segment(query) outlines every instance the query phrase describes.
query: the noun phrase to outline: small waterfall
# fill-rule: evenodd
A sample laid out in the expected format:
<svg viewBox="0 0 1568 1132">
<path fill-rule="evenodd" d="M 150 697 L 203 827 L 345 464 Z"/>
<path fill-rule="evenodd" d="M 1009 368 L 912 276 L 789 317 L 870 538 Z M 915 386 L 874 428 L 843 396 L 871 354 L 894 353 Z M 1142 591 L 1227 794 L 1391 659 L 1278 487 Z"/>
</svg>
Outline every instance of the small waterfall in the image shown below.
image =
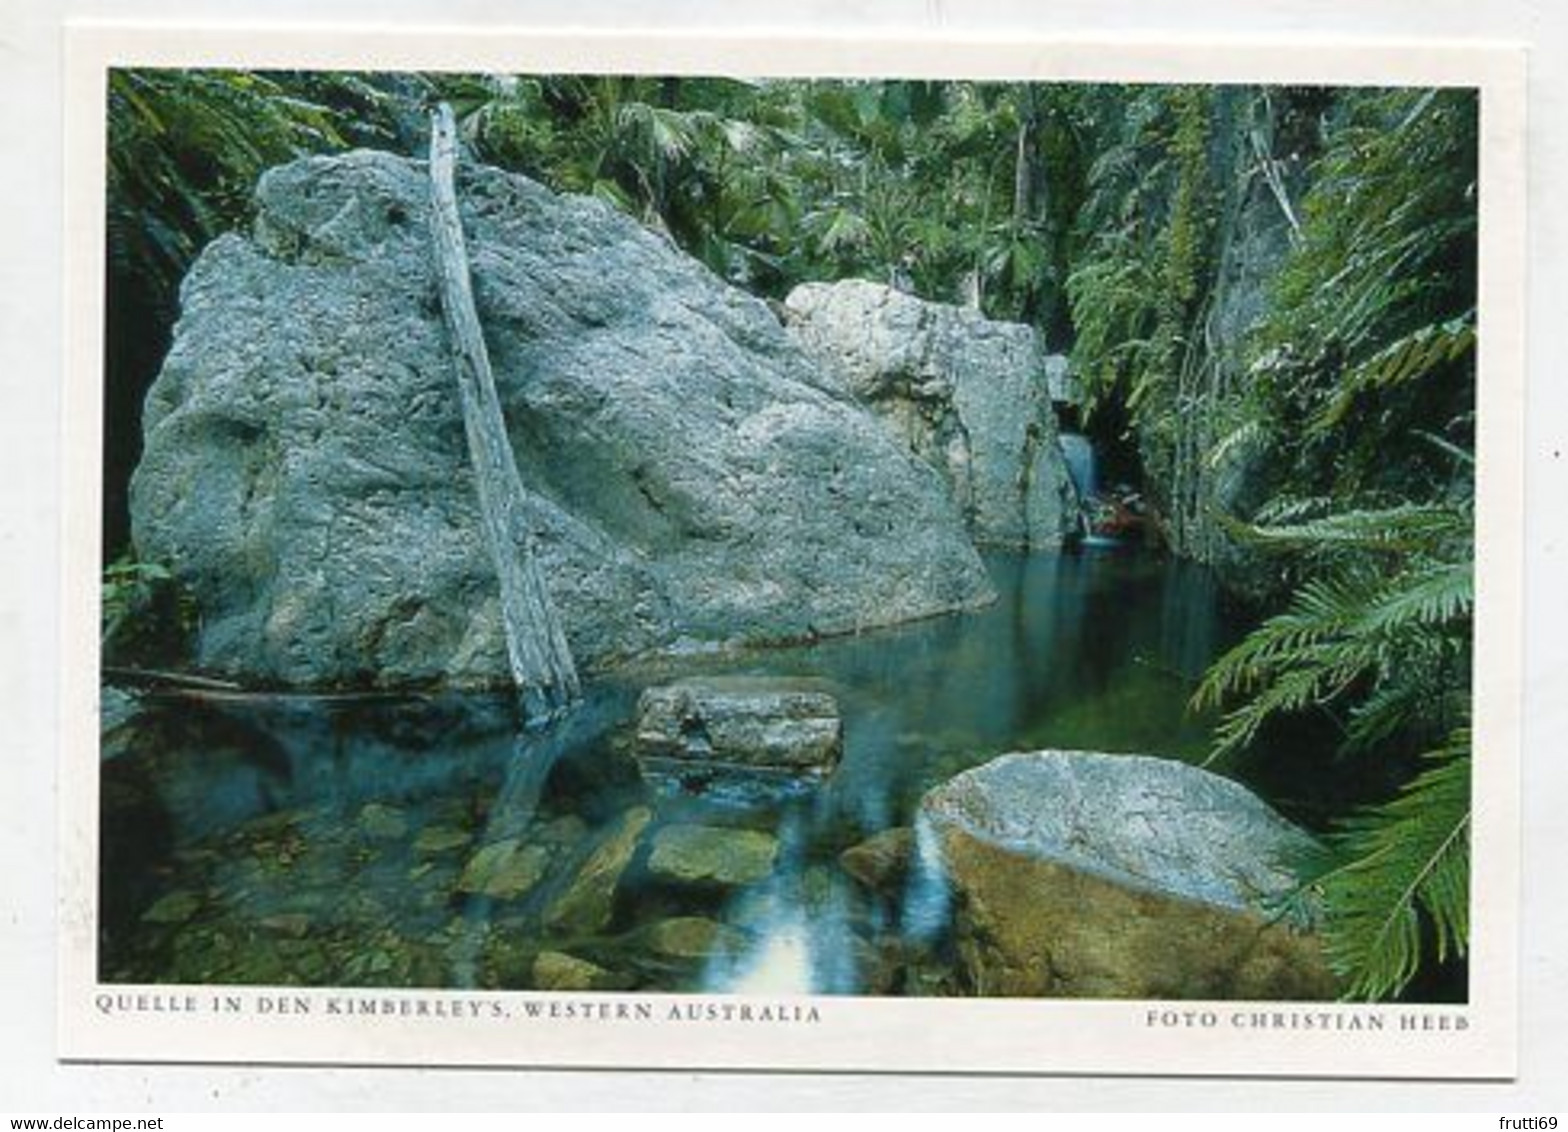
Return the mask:
<svg viewBox="0 0 1568 1132">
<path fill-rule="evenodd" d="M 1070 477 L 1082 503 L 1086 505 L 1088 500 L 1098 492 L 1096 460 L 1092 442 L 1084 435 L 1073 433 L 1062 433 L 1058 438 Z"/>
<path fill-rule="evenodd" d="M 1079 525 L 1084 545 L 1098 545 L 1101 541 L 1095 533 L 1093 525 L 1093 499 L 1099 488 L 1097 475 L 1096 456 L 1092 442 L 1082 434 L 1064 432 L 1059 435 L 1059 442 L 1070 479 L 1077 493 L 1079 504 Z"/>
</svg>

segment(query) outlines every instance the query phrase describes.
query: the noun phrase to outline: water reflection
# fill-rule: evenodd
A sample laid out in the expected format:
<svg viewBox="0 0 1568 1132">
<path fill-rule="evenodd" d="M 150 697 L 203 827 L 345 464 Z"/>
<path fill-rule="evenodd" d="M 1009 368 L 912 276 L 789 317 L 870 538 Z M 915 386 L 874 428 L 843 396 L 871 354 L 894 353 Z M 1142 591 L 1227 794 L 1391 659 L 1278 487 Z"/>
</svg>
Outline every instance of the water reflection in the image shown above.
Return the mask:
<svg viewBox="0 0 1568 1132">
<path fill-rule="evenodd" d="M 336 703 L 306 698 L 154 701 L 103 762 L 101 967 L 105 980 L 857 993 L 943 993 L 950 900 L 927 832 L 913 818 L 925 790 L 1006 750 L 1061 747 L 1202 757 L 1207 728 L 1184 710 L 1193 679 L 1234 631 L 1205 572 L 1128 555 L 993 555 L 988 560 L 1001 599 L 988 610 L 745 657 L 684 658 L 590 683 L 582 707 L 549 731 L 521 733 L 509 697 L 452 696 Z M 740 777 L 696 781 L 639 767 L 628 726 L 640 688 L 676 675 L 718 671 L 816 677 L 830 684 L 844 712 L 846 752 L 837 772 L 818 784 Z M 841 857 L 877 834 L 913 826 L 911 859 L 878 872 L 851 871 Z M 671 830 L 698 831 L 702 855 L 675 853 Z"/>
</svg>

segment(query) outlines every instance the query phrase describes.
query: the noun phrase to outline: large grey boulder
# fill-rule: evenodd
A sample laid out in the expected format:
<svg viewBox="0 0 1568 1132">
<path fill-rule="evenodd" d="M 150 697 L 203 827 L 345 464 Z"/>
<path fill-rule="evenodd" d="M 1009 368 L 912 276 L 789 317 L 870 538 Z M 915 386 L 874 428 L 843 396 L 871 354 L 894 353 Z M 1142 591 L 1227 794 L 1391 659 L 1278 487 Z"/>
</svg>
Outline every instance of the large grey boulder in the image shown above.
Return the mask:
<svg viewBox="0 0 1568 1132">
<path fill-rule="evenodd" d="M 481 316 L 514 449 L 533 506 L 538 554 L 576 657 L 590 669 L 672 644 L 774 641 L 856 630 L 990 601 L 989 582 L 942 482 L 791 341 L 768 310 L 629 218 L 590 198 L 559 196 L 524 178 L 479 166 L 460 173 L 459 194 Z M 245 679 L 300 685 L 504 682 L 507 670 L 494 575 L 481 534 L 457 394 L 432 274 L 424 164 L 372 151 L 275 167 L 258 184 L 254 234 L 216 240 L 187 275 L 173 347 L 145 405 L 145 453 L 132 481 L 133 538 L 143 558 L 169 563 L 200 604 L 197 664 Z"/>
<path fill-rule="evenodd" d="M 1047 356 L 1037 332 L 1025 325 L 990 321 L 972 309 L 924 301 L 888 287 L 857 279 L 830 284 L 805 284 L 792 291 L 784 303 L 791 332 L 804 348 L 839 375 L 848 389 L 882 417 L 907 448 L 943 475 L 975 538 L 982 543 L 1039 548 L 1057 547 L 1077 528 L 1077 501 L 1059 448 L 1052 395 L 1066 386 L 1063 361 Z"/>
<path fill-rule="evenodd" d="M 920 814 L 954 895 L 959 958 L 972 989 L 981 994 L 1080 997 L 1305 999 L 1334 998 L 1338 989 L 1309 926 L 1275 919 L 1266 907 L 1296 885 L 1287 862 L 1313 848 L 1312 839 L 1234 781 L 1176 761 L 1154 757 L 1058 751 L 1005 755 L 942 784 L 923 798 Z"/>
</svg>

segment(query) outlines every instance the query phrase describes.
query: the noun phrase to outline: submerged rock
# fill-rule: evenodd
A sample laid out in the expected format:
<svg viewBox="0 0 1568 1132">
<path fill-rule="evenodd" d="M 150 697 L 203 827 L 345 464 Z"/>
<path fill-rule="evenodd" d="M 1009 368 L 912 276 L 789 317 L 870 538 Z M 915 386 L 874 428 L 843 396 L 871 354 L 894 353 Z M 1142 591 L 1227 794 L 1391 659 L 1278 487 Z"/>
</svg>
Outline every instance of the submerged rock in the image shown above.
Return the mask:
<svg viewBox="0 0 1568 1132">
<path fill-rule="evenodd" d="M 450 852 L 466 845 L 470 839 L 470 835 L 463 830 L 449 826 L 432 826 L 424 829 L 414 838 L 413 849 L 417 854 L 431 856 Z"/>
<path fill-rule="evenodd" d="M 675 917 L 652 924 L 642 935 L 643 944 L 654 954 L 673 959 L 699 959 L 714 955 L 733 955 L 743 951 L 750 938 L 738 929 L 702 917 Z"/>
<path fill-rule="evenodd" d="M 516 839 L 506 839 L 486 845 L 475 853 L 459 878 L 456 886 L 459 891 L 479 894 L 502 900 L 514 899 L 533 889 L 544 876 L 551 857 L 550 851 L 542 846 L 524 846 Z"/>
<path fill-rule="evenodd" d="M 147 923 L 171 925 L 183 923 L 190 920 L 202 908 L 203 900 L 200 894 L 186 890 L 176 890 L 165 895 L 150 906 L 141 916 L 142 921 Z"/>
<path fill-rule="evenodd" d="M 306 913 L 290 912 L 264 917 L 258 921 L 259 926 L 270 933 L 296 939 L 302 938 L 309 934 L 312 924 L 310 917 Z"/>
<path fill-rule="evenodd" d="M 733 677 L 695 678 L 645 690 L 638 702 L 637 749 L 639 756 L 770 769 L 824 773 L 836 766 L 843 749 L 842 723 L 835 699 L 812 682 L 773 678 Z"/>
<path fill-rule="evenodd" d="M 589 669 L 677 643 L 774 642 L 888 624 L 991 601 L 990 583 L 941 479 L 792 341 L 763 303 L 729 286 L 660 237 L 594 198 L 558 196 L 522 176 L 470 166 L 457 185 L 478 307 L 518 465 L 530 498 L 537 554 L 575 656 Z M 207 247 L 184 281 L 174 343 L 144 407 L 144 453 L 130 485 L 134 541 L 145 558 L 168 563 L 201 609 L 194 662 L 240 679 L 297 685 L 501 684 L 509 677 L 494 571 L 481 530 L 447 338 L 435 298 L 425 164 L 374 151 L 305 159 L 267 171 L 257 189 L 254 234 L 223 236 Z"/>
<path fill-rule="evenodd" d="M 358 824 L 362 831 L 371 838 L 382 840 L 393 840 L 401 838 L 406 835 L 408 827 L 406 815 L 399 809 L 379 803 L 368 803 L 359 811 Z"/>
<path fill-rule="evenodd" d="M 779 846 L 776 836 L 760 831 L 701 825 L 673 825 L 660 830 L 654 837 L 647 868 L 654 876 L 680 884 L 730 886 L 751 884 L 764 879 L 772 873 Z"/>
<path fill-rule="evenodd" d="M 532 982 L 535 989 L 549 991 L 586 991 L 623 989 L 629 981 L 591 962 L 562 952 L 545 951 L 538 954 L 532 966 Z"/>
<path fill-rule="evenodd" d="M 809 283 L 792 290 L 785 303 L 790 334 L 811 354 L 839 373 L 847 388 L 879 414 L 904 446 L 943 475 L 976 540 L 986 543 L 1037 548 L 1058 546 L 1077 529 L 1077 502 L 1057 440 L 1052 388 L 1063 389 L 1062 360 L 1047 356 L 1037 332 L 1027 325 L 989 321 L 972 309 L 924 301 L 880 284 L 850 279 L 832 284 Z"/>
<path fill-rule="evenodd" d="M 615 894 L 621 877 L 635 853 L 642 833 L 651 820 L 652 814 L 648 808 L 639 806 L 629 811 L 614 824 L 590 854 L 569 886 L 545 912 L 546 926 L 559 933 L 591 934 L 604 928 L 612 919 Z"/>
<path fill-rule="evenodd" d="M 1337 988 L 1314 934 L 1264 917 L 1263 904 L 1289 892 L 1295 883 L 1284 862 L 1312 848 L 1313 840 L 1235 782 L 1176 761 L 1141 756 L 1046 751 L 1007 755 L 956 777 L 923 798 L 920 815 L 929 823 L 956 900 L 955 922 L 962 969 L 975 994 L 1078 997 L 1315 999 L 1336 997 Z"/>
<path fill-rule="evenodd" d="M 878 833 L 844 851 L 839 858 L 840 867 L 869 891 L 887 893 L 894 892 L 903 885 L 915 852 L 915 835 L 911 827 L 896 827 Z"/>
</svg>

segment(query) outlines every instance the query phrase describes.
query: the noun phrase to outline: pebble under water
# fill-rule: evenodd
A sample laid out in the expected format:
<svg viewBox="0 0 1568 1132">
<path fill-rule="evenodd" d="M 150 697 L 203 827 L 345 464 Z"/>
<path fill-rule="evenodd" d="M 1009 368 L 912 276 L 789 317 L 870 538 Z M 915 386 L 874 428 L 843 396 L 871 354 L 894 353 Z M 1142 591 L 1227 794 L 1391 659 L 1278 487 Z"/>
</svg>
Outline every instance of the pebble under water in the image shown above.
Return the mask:
<svg viewBox="0 0 1568 1132">
<path fill-rule="evenodd" d="M 104 982 L 917 995 L 969 993 L 950 955 L 948 892 L 911 826 L 919 800 L 928 789 L 1003 752 L 1055 747 L 1202 759 L 1212 721 L 1192 718 L 1186 703 L 1206 664 L 1239 633 L 1238 619 L 1202 568 L 1133 554 L 988 555 L 999 600 L 987 609 L 814 644 L 727 656 L 674 659 L 589 682 L 584 703 L 550 731 L 521 734 L 508 697 L 450 695 L 363 700 L 148 697 L 147 710 L 106 738 L 101 810 L 100 975 Z M 829 683 L 844 713 L 845 757 L 833 775 L 818 783 L 760 777 L 696 780 L 644 774 L 633 755 L 630 722 L 641 688 L 679 676 L 715 672 L 816 677 Z M 900 837 L 916 849 L 907 868 L 887 864 Z"/>
</svg>

